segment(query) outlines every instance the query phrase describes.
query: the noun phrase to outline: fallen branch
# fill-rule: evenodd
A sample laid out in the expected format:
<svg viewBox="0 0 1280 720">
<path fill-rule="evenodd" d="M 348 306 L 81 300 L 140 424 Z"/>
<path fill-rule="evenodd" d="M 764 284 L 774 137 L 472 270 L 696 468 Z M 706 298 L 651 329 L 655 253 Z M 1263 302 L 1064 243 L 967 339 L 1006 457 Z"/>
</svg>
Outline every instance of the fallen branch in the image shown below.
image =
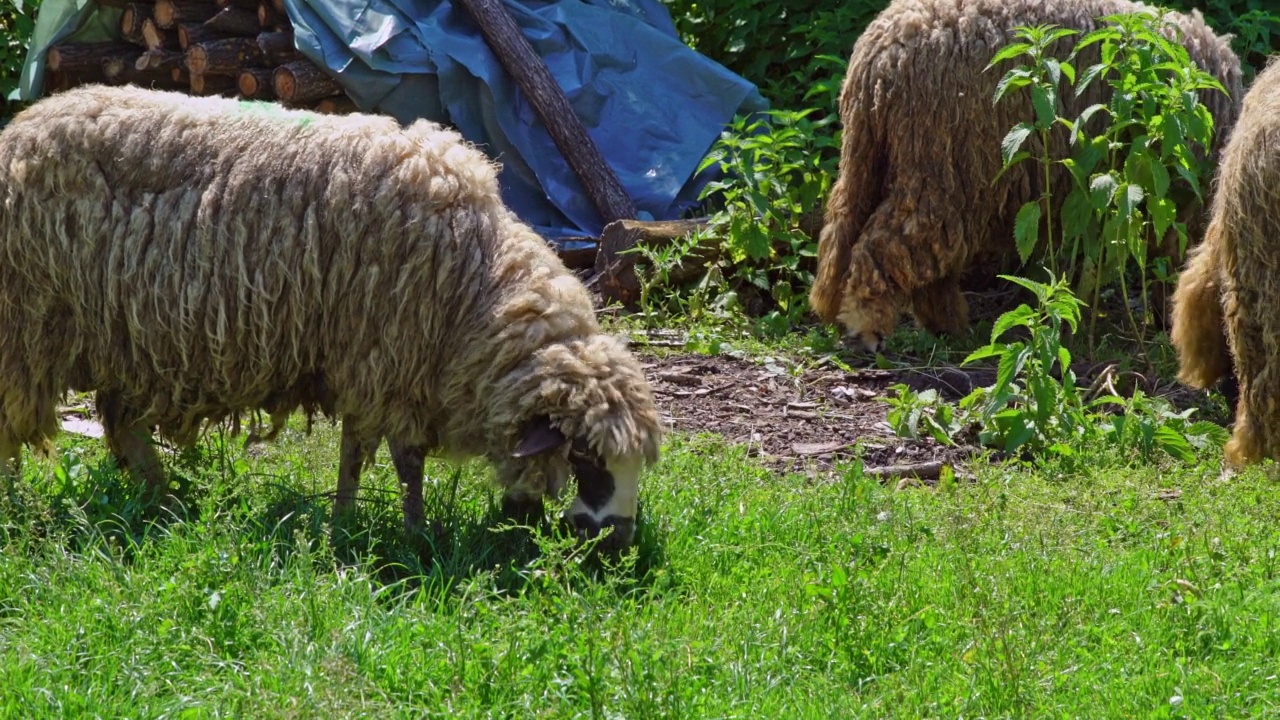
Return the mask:
<svg viewBox="0 0 1280 720">
<path fill-rule="evenodd" d="M 940 479 L 942 469 L 952 464 L 942 461 L 930 461 L 921 463 L 905 464 L 867 468 L 863 470 L 864 476 L 875 478 L 879 480 L 888 480 L 909 477 L 932 480 Z"/>
<path fill-rule="evenodd" d="M 561 154 L 576 176 L 604 222 L 636 218 L 636 209 L 634 203 L 574 112 L 564 93 L 500 0 L 459 0 L 478 26 L 484 39 L 525 96 Z"/>
</svg>

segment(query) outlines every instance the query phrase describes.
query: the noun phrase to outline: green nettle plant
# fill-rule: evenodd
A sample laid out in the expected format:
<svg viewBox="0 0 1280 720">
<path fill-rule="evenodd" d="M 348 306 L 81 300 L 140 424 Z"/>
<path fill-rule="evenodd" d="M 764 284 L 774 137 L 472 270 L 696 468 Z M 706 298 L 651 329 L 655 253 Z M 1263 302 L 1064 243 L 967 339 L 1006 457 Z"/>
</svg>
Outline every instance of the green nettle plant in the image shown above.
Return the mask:
<svg viewBox="0 0 1280 720">
<path fill-rule="evenodd" d="M 10 0 L 2 4 L 9 6 L 0 10 L 0 108 L 4 107 L 18 86 L 18 81 L 25 58 L 29 41 L 35 26 L 36 11 L 39 6 L 39 0 Z M 0 109 L 0 116 L 6 114 Z"/>
<path fill-rule="evenodd" d="M 1064 277 L 1051 277 L 1047 284 L 1005 275 L 1000 276 L 1033 292 L 1037 307 L 1024 304 L 1003 314 L 995 323 L 989 344 L 966 357 L 963 365 L 994 357 L 998 362 L 995 384 L 974 390 L 953 407 L 940 400 L 932 389 L 917 393 L 902 385 L 895 386 L 896 396 L 890 399 L 889 423 L 897 435 L 917 439 L 928 436 L 945 445 L 955 444 L 955 438 L 976 436 L 978 444 L 1042 461 L 1052 459 L 1074 462 L 1083 447 L 1108 445 L 1123 451 L 1136 451 L 1143 460 L 1150 462 L 1158 451 L 1184 462 L 1195 462 L 1195 450 L 1224 444 L 1227 432 L 1212 422 L 1191 422 L 1192 409 L 1176 413 L 1165 400 L 1138 393 L 1126 400 L 1113 393 L 1091 400 L 1077 387 L 1070 350 L 1061 344 L 1063 326 L 1077 327 L 1083 302 L 1074 296 Z M 1016 331 L 1021 339 L 999 340 Z"/>
<path fill-rule="evenodd" d="M 1017 28 L 1015 42 L 999 50 L 987 68 L 1021 56 L 1029 60 L 1003 74 L 993 100 L 998 103 L 1015 90 L 1028 89 L 1035 119 L 1014 125 L 1002 142 L 1003 172 L 1027 159 L 1037 162 L 1043 193 L 1020 208 L 1014 230 L 1020 259 L 1026 263 L 1040 245 L 1041 224 L 1048 229 L 1044 242 L 1050 270 L 1069 279 L 1079 296 L 1092 297 L 1089 343 L 1092 348 L 1101 288 L 1117 282 L 1122 297 L 1128 298 L 1128 272 L 1132 264 L 1144 298 L 1141 330 L 1129 302 L 1125 304 L 1130 325 L 1140 344 L 1151 315 L 1146 302 L 1150 270 L 1167 279 L 1173 270 L 1165 264 L 1149 267 L 1148 250 L 1175 234 L 1179 255 L 1186 250 L 1186 225 L 1176 217 L 1179 203 L 1203 203 L 1202 184 L 1213 171 L 1205 157 L 1213 136 L 1213 118 L 1197 93 L 1208 88 L 1226 93 L 1216 78 L 1196 67 L 1184 47 L 1163 37 L 1160 28 L 1178 29 L 1158 16 L 1136 14 L 1106 16 L 1107 25 L 1082 37 L 1064 61 L 1050 54 L 1050 45 L 1079 32 L 1049 25 Z M 1079 97 L 1093 82 L 1107 83 L 1112 89 L 1110 102 L 1088 106 L 1075 118 L 1062 116 L 1058 89 L 1063 77 Z M 1099 44 L 1101 61 L 1078 72 L 1074 63 L 1083 49 Z M 1070 157 L 1053 157 L 1049 138 L 1065 132 Z M 1053 187 L 1053 165 L 1064 166 L 1069 187 Z M 1033 134 L 1039 139 L 1038 157 L 1021 148 Z M 1060 206 L 1054 205 L 1055 192 L 1063 198 Z M 1054 207 L 1060 207 L 1060 218 L 1053 218 Z"/>
<path fill-rule="evenodd" d="M 758 320 L 757 329 L 772 334 L 783 333 L 799 322 L 807 307 L 807 289 L 813 282 L 812 266 L 818 243 L 799 225 L 803 215 L 820 210 L 826 200 L 839 159 L 826 149 L 839 146 L 839 133 L 828 130 L 829 118 L 813 123 L 806 117 L 817 110 L 812 108 L 797 112 L 772 110 L 758 119 L 736 118 L 701 164 L 698 171 L 717 163 L 727 177 L 707 184 L 702 198 L 718 194 L 725 207 L 711 216 L 707 232 L 723 240 L 717 270 L 729 285 L 749 286 L 770 300 L 772 307 Z"/>
<path fill-rule="evenodd" d="M 1071 353 L 1061 342 L 1064 321 L 1075 332 L 1078 325 L 1082 302 L 1072 294 L 1064 278 L 1053 278 L 1047 284 L 1007 275 L 999 276 L 1033 292 L 1038 303 L 1035 310 L 1025 303 L 1000 316 L 993 327 L 989 345 L 972 352 L 961 364 L 966 365 L 988 358 L 999 358 L 995 385 L 976 390 L 960 402 L 961 410 L 971 413 L 980 427 L 979 439 L 983 445 L 999 447 L 1010 453 L 1024 448 L 1034 453 L 1068 454 L 1085 432 L 1089 424 L 1071 365 Z M 1029 339 L 1002 343 L 997 340 L 1017 328 L 1024 328 Z M 1061 382 L 1052 375 L 1055 365 L 1059 371 Z"/>
</svg>

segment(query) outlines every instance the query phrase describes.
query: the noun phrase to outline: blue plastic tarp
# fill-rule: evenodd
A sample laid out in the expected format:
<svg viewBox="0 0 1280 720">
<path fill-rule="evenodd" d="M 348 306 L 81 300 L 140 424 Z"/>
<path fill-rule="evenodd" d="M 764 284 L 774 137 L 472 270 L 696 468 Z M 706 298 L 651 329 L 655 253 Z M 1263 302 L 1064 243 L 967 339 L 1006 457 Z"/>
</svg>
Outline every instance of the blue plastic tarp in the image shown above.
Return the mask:
<svg viewBox="0 0 1280 720">
<path fill-rule="evenodd" d="M 362 111 L 385 113 L 405 124 L 421 117 L 450 124 L 502 164 L 501 181 L 505 202 L 548 239 L 598 235 L 604 223 L 533 109 L 488 46 L 468 12 L 446 0 L 284 0 L 300 52 L 332 73 Z M 715 170 L 697 173 L 698 165 L 734 114 L 754 112 L 768 107 L 754 85 L 681 43 L 665 7 L 657 0 L 503 0 L 505 6 L 565 93 L 573 109 L 645 219 L 675 219 L 691 206 Z M 58 19 L 58 28 L 46 27 L 42 37 L 67 36 L 66 23 L 87 23 L 86 6 L 95 0 L 45 0 L 37 21 L 37 40 L 46 14 Z M 39 68 L 24 74 L 23 98 L 31 98 Z M 29 66 L 43 58 L 44 48 L 33 45 Z"/>
</svg>

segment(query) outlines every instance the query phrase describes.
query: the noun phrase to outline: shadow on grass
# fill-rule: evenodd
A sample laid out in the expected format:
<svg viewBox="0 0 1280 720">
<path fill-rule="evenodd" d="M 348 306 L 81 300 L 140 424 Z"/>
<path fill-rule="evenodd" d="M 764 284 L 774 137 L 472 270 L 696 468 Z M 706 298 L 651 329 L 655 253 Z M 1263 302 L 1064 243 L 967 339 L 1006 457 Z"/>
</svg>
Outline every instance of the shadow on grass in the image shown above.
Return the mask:
<svg viewBox="0 0 1280 720">
<path fill-rule="evenodd" d="M 519 526 L 502 514 L 497 492 L 491 493 L 480 513 L 458 501 L 460 470 L 425 494 L 426 528 L 412 535 L 404 530 L 398 494 L 365 484 L 353 515 L 333 520 L 331 493 L 303 493 L 283 475 L 251 472 L 241 458 L 230 457 L 216 440 L 179 453 L 167 465 L 174 497 L 162 498 L 118 468 L 111 454 L 88 446 L 63 448 L 52 463 L 27 468 L 25 481 L 7 488 L 0 497 L 0 549 L 18 542 L 59 542 L 75 553 L 110 544 L 121 562 L 129 563 L 146 542 L 161 542 L 174 525 L 202 523 L 202 514 L 210 514 L 209 522 L 229 522 L 250 541 L 266 547 L 284 562 L 302 553 L 301 541 L 320 572 L 344 565 L 366 565 L 390 590 L 382 596 L 392 598 L 422 587 L 449 588 L 489 573 L 494 591 L 516 594 L 528 588 L 534 569 L 554 554 L 576 565 L 584 578 L 608 579 L 631 591 L 648 587 L 654 570 L 666 562 L 658 529 L 645 522 L 643 503 L 639 511 L 634 558 L 615 567 L 574 544 L 550 517 L 556 510 L 549 503 L 537 526 Z M 251 502 L 238 497 L 235 489 L 251 487 L 257 497 Z M 216 484 L 233 490 L 213 499 L 209 490 Z"/>
</svg>

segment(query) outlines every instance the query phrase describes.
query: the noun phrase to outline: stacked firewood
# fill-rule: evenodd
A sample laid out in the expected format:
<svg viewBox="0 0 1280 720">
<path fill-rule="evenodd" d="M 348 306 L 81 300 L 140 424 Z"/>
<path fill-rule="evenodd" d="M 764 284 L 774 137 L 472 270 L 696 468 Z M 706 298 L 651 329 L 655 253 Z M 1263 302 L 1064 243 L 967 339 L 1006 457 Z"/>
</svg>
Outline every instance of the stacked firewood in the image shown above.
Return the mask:
<svg viewBox="0 0 1280 720">
<path fill-rule="evenodd" d="M 251 99 L 276 101 L 289 106 L 314 108 L 322 112 L 351 112 L 356 106 L 327 72 L 297 52 L 283 0 L 99 0 L 99 5 L 121 7 L 120 40 L 90 43 L 64 43 L 48 49 L 45 94 L 86 83 L 131 84 L 158 89 L 186 91 L 194 95 L 236 95 Z"/>
</svg>

